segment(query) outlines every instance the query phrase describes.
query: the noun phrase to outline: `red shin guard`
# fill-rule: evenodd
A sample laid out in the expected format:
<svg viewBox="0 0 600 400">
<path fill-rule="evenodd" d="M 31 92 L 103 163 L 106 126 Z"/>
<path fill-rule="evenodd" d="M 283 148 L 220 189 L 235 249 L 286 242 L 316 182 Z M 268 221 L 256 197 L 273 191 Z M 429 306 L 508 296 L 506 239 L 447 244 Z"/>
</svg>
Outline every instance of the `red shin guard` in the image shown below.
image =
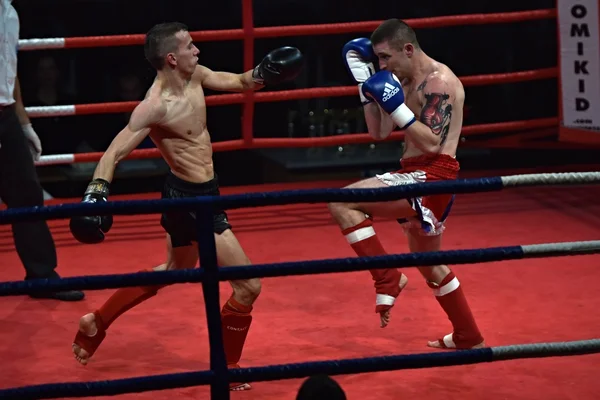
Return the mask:
<svg viewBox="0 0 600 400">
<path fill-rule="evenodd" d="M 222 308 L 221 315 L 223 335 L 223 340 L 226 359 L 229 366 L 236 366 L 241 357 L 245 341 L 251 324 L 252 318 L 251 314 L 252 306 L 247 306 L 240 303 L 231 296 Z"/>
<path fill-rule="evenodd" d="M 115 319 L 127 311 L 148 299 L 156 295 L 158 291 L 166 285 L 157 285 L 153 286 L 126 287 L 118 289 L 95 313 L 96 319 L 100 318 L 101 321 L 97 321 L 97 324 L 101 324 L 104 329 L 108 329 Z M 143 272 L 148 272 L 152 270 L 140 271 Z"/>
<path fill-rule="evenodd" d="M 459 349 L 470 348 L 483 342 L 483 338 L 476 323 L 469 306 L 461 286 L 453 272 L 450 272 L 442 281 L 439 285 L 428 281 L 428 284 L 433 290 L 436 299 L 446 313 L 453 327 L 453 333 L 442 340 L 445 343 L 439 343 L 446 347 L 455 347 Z"/>
<path fill-rule="evenodd" d="M 156 295 L 159 290 L 165 285 L 158 285 L 154 286 L 132 287 L 121 288 L 116 291 L 98 310 L 94 311 L 95 322 L 97 331 L 93 336 L 88 336 L 79 329 L 73 343 L 87 352 L 89 357 L 92 357 L 106 336 L 106 331 L 113 322 L 121 315 L 130 309 L 150 298 Z"/>
<path fill-rule="evenodd" d="M 370 219 L 366 219 L 359 224 L 349 228 L 342 230 L 342 232 L 355 252 L 360 257 L 365 257 L 385 255 L 387 254 L 376 235 Z M 402 274 L 396 268 L 391 269 L 378 269 L 370 270 L 374 283 L 377 295 L 376 312 L 382 312 L 388 310 L 393 306 L 395 298 L 399 295 L 401 290 L 399 285 Z"/>
</svg>

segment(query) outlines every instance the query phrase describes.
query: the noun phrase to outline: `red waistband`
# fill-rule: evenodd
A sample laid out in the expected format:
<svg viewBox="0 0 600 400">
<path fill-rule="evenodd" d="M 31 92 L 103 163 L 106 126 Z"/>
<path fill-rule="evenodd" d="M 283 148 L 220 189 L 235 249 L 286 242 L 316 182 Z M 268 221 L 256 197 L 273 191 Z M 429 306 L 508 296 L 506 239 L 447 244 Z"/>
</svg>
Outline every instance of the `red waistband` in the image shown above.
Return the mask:
<svg viewBox="0 0 600 400">
<path fill-rule="evenodd" d="M 410 172 L 418 170 L 422 170 L 426 172 L 429 178 L 445 179 L 449 180 L 457 178 L 460 167 L 459 162 L 454 157 L 444 154 L 434 154 L 432 155 L 422 155 L 408 158 L 404 158 L 400 160 L 402 168 L 405 172 Z"/>
</svg>

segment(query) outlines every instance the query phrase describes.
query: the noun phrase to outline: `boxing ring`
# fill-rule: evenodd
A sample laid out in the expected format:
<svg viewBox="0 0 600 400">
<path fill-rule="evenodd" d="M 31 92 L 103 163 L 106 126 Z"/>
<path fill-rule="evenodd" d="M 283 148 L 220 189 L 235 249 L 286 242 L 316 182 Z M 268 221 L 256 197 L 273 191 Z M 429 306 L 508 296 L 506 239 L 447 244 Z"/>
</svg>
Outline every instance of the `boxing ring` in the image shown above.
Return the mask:
<svg viewBox="0 0 600 400">
<path fill-rule="evenodd" d="M 411 317 L 402 317 L 405 299 L 416 294 L 410 290 L 394 310 L 396 320 L 383 332 L 366 327 L 366 325 L 377 325 L 372 308 L 372 289 L 365 274 L 354 278 L 340 277 L 374 268 L 402 267 L 406 269 L 437 264 L 473 265 L 460 273 L 465 275 L 479 264 L 479 268 L 489 270 L 488 265 L 503 261 L 545 259 L 555 257 L 585 259 L 580 283 L 597 278 L 597 258 L 591 256 L 600 252 L 600 240 L 587 240 L 586 236 L 597 235 L 597 222 L 593 220 L 600 210 L 595 200 L 598 192 L 590 186 L 600 183 L 600 172 L 528 174 L 416 184 L 379 190 L 290 187 L 289 190 L 277 190 L 286 186 L 225 190 L 222 196 L 195 199 L 159 200 L 151 196 L 113 197 L 107 204 L 77 204 L 77 199 L 30 209 L 13 209 L 0 211 L 0 251 L 6 250 L 2 241 L 7 238 L 8 223 L 45 219 L 62 237 L 58 240 L 60 250 L 74 257 L 71 277 L 23 282 L 16 279 L 1 279 L 0 295 L 6 298 L 48 290 L 81 289 L 95 291 L 138 285 L 201 283 L 204 302 L 194 304 L 204 308 L 206 322 L 200 321 L 198 326 L 206 327 L 210 362 L 206 369 L 190 361 L 175 368 L 178 372 L 141 374 L 128 369 L 127 362 L 101 354 L 103 350 L 92 359 L 99 367 L 85 367 L 102 373 L 116 368 L 117 373 L 133 376 L 98 380 L 96 376 L 82 371 L 76 379 L 58 378 L 53 383 L 15 384 L 24 380 L 20 366 L 8 373 L 9 381 L 0 386 L 0 399 L 50 399 L 51 398 L 106 396 L 209 386 L 211 399 L 246 398 L 294 398 L 297 387 L 286 387 L 287 390 L 264 396 L 261 383 L 302 378 L 322 372 L 333 376 L 387 371 L 425 370 L 425 368 L 464 366 L 550 357 L 579 356 L 600 353 L 600 332 L 592 319 L 588 330 L 578 329 L 577 340 L 544 340 L 545 336 L 550 337 L 551 325 L 539 331 L 539 337 L 522 337 L 522 344 L 493 345 L 487 348 L 463 351 L 432 351 L 403 354 L 399 349 L 381 344 L 371 347 L 366 343 L 373 338 L 354 336 L 352 340 L 359 348 L 343 352 L 328 340 L 322 354 L 343 354 L 349 356 L 322 359 L 321 354 L 305 355 L 302 362 L 278 362 L 295 346 L 310 346 L 306 340 L 318 341 L 316 337 L 329 327 L 305 321 L 309 325 L 287 337 L 276 338 L 277 327 L 272 332 L 264 327 L 250 333 L 244 354 L 255 360 L 265 357 L 268 365 L 255 365 L 244 358 L 241 363 L 250 365 L 234 370 L 227 369 L 221 340 L 220 305 L 225 281 L 255 277 L 266 278 L 261 297 L 271 301 L 269 312 L 261 312 L 252 324 L 268 324 L 272 319 L 273 325 L 286 324 L 286 314 L 279 308 L 309 307 L 307 314 L 330 313 L 339 317 L 334 300 L 338 300 L 337 287 L 304 280 L 304 290 L 313 289 L 311 296 L 328 303 L 332 308 L 310 311 L 311 300 L 301 293 L 307 303 L 295 303 L 268 293 L 278 288 L 267 283 L 273 279 L 288 290 L 293 290 L 282 281 L 308 276 L 332 277 L 328 285 L 333 285 L 336 279 L 344 280 L 344 287 L 357 297 L 353 306 L 364 303 L 353 318 L 363 321 L 352 328 L 335 321 L 331 322 L 330 328 L 339 332 L 355 331 L 358 326 L 365 326 L 365 335 L 384 335 L 391 344 L 394 335 L 401 335 L 411 348 L 422 349 L 423 342 L 413 344 L 407 338 L 417 333 L 411 328 Z M 231 211 L 231 218 L 234 227 L 242 225 L 240 239 L 248 252 L 253 248 L 244 241 L 251 242 L 273 253 L 279 252 L 251 235 L 259 236 L 271 216 L 276 222 L 270 222 L 274 232 L 270 237 L 260 236 L 262 241 L 282 240 L 278 235 L 288 232 L 301 240 L 294 228 L 281 228 L 291 214 L 326 213 L 323 203 L 335 201 L 388 201 L 413 196 L 454 193 L 467 196 L 464 212 L 478 203 L 468 194 L 481 193 L 480 201 L 502 203 L 499 207 L 509 208 L 523 224 L 532 224 L 531 231 L 552 218 L 564 227 L 569 218 L 577 219 L 580 224 L 573 235 L 562 235 L 573 239 L 523 245 L 471 247 L 452 238 L 459 249 L 417 254 L 397 252 L 387 256 L 358 258 L 351 255 L 336 227 L 325 227 L 323 220 L 308 220 L 308 226 L 299 226 L 297 229 L 307 229 L 323 243 L 300 253 L 313 252 L 310 260 L 297 260 L 298 253 L 277 256 L 276 261 L 258 262 L 248 267 L 217 268 L 215 244 L 212 230 L 212 207 Z M 151 225 L 157 230 L 157 219 L 146 219 L 146 216 L 176 208 L 197 211 L 200 268 L 194 270 L 124 273 L 123 270 L 133 271 L 128 264 L 129 257 L 142 257 L 141 252 L 135 253 L 135 247 L 117 243 L 124 238 L 110 239 L 121 234 L 136 242 L 152 241 L 152 245 L 164 242 L 164 236 L 144 236 Z M 349 96 L 358 94 L 355 86 L 207 96 L 207 105 L 243 104 L 242 139 L 214 143 L 215 152 L 269 147 L 314 147 L 371 142 L 367 134 L 338 135 L 324 138 L 253 138 L 252 117 L 254 103 L 318 97 Z M 286 36 L 373 31 L 380 21 L 268 28 L 253 27 L 251 1 L 243 1 L 243 29 L 191 33 L 196 41 L 243 40 L 245 44 L 244 69 L 253 68 L 253 39 Z M 504 23 L 556 18 L 556 10 L 427 18 L 407 21 L 417 28 Z M 115 215 L 115 225 L 103 244 L 95 246 L 96 250 L 77 245 L 68 237 L 68 223 L 64 221 L 73 215 Z M 55 365 L 63 371 L 81 370 L 68 352 L 77 320 L 82 313 L 90 312 L 89 304 L 61 311 L 63 317 L 67 314 L 70 326 L 50 325 L 57 335 L 69 338 L 56 344 L 63 350 L 49 354 L 42 344 L 28 343 L 42 357 L 45 366 Z M 48 48 L 102 47 L 143 44 L 143 35 L 21 40 L 20 50 L 38 50 Z M 138 104 L 133 102 L 26 108 L 31 118 L 131 111 Z M 461 77 L 465 86 L 504 83 L 557 78 L 558 68 L 502 74 Z M 488 132 L 509 132 L 522 129 L 554 128 L 559 124 L 559 117 L 464 127 L 464 137 Z M 99 161 L 100 153 L 44 155 L 38 163 L 38 166 Z M 131 310 L 131 323 L 148 324 L 147 328 L 167 329 L 154 324 L 155 315 Z M 254 389 L 249 392 L 229 394 L 228 381 L 253 382 Z M 268 347 L 260 347 L 263 354 L 251 353 L 255 341 L 284 341 L 270 352 Z M 128 159 L 159 158 L 157 149 L 135 150 Z M 138 350 L 126 357 L 145 357 L 148 350 L 134 339 L 126 343 Z M 515 231 L 523 238 L 531 233 L 507 227 L 507 236 L 501 240 L 514 242 Z M 403 240 L 393 220 L 381 230 Z M 561 206 L 551 199 L 579 209 L 566 216 L 558 214 Z M 484 231 L 483 220 L 470 216 L 471 230 Z M 98 256 L 124 265 L 106 265 L 87 256 L 95 252 Z M 189 331 L 188 319 L 173 321 L 170 315 L 163 316 L 165 322 L 178 324 Z M 485 210 L 498 225 L 507 215 L 494 217 L 494 210 Z M 202 335 L 178 333 L 194 343 Z M 536 218 L 531 216 L 535 207 L 549 207 Z M 187 317 L 198 321 L 201 314 L 190 306 L 188 312 L 195 314 Z M 485 275 L 472 276 L 464 280 L 472 283 L 484 279 Z M 512 283 L 520 292 L 527 287 L 516 280 Z M 478 301 L 476 294 L 467 294 L 475 308 Z M 342 248 L 344 255 L 335 258 L 341 252 L 328 249 L 328 246 Z M 595 283 L 588 283 L 586 294 L 594 292 Z M 532 282 L 543 277 L 534 278 L 525 271 L 517 273 L 530 278 Z M 574 206 L 576 198 L 583 198 L 586 205 Z M 326 233 L 314 233 L 314 226 L 322 226 Z M 111 328 L 110 335 L 121 336 L 117 327 Z M 416 375 L 398 375 L 398 379 L 414 379 Z M 460 398 L 479 398 L 460 391 Z M 553 187 L 571 189 L 560 195 Z M 344 341 L 348 333 L 338 333 L 337 340 Z M 273 337 L 250 338 L 262 332 Z M 400 132 L 392 135 L 392 140 L 402 140 Z M 475 309 L 475 314 L 481 315 L 491 310 Z M 185 361 L 173 347 L 168 351 Z M 117 246 L 129 248 L 116 255 Z M 124 322 L 122 339 L 127 337 L 126 326 Z M 143 367 L 156 370 L 150 361 Z M 312 247 L 305 231 L 306 247 Z M 493 326 L 492 320 L 484 323 L 484 328 Z M 370 390 L 366 392 L 374 398 L 381 398 Z M 528 295 L 521 292 L 513 302 Z M 522 192 L 528 188 L 538 188 L 535 192 Z M 121 349 L 112 350 L 118 359 Z M 151 361 L 168 364 L 168 359 Z M 585 312 L 572 318 L 586 318 Z M 565 368 L 575 368 L 573 364 L 564 364 Z M 552 235 L 539 233 L 542 239 Z M 354 398 L 343 381 L 342 386 Z M 315 352 L 320 351 L 317 345 L 311 347 Z M 259 298 L 258 311 L 264 303 Z M 584 222 L 593 226 L 584 229 Z M 175 292 L 172 301 L 179 301 Z M 501 386 L 502 379 L 493 381 Z M 74 364 L 67 369 L 62 364 Z M 557 320 L 562 316 L 555 310 Z M 439 375 L 447 369 L 436 370 Z M 4 349 L 7 355 L 16 354 Z M 460 204 L 457 218 L 461 218 Z M 47 358 L 60 357 L 59 360 L 50 360 Z M 144 256 L 154 259 L 151 253 Z M 172 340 L 166 335 L 164 341 Z M 511 298 L 503 299 L 508 304 Z M 470 369 L 466 373 L 477 373 Z"/>
</svg>

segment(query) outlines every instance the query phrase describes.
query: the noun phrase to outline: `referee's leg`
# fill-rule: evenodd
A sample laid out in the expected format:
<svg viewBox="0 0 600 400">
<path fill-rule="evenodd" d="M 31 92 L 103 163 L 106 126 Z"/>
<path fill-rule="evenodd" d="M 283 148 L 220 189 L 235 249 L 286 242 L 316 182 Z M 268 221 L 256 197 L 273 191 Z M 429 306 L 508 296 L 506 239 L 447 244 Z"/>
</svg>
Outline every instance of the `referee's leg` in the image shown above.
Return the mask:
<svg viewBox="0 0 600 400">
<path fill-rule="evenodd" d="M 6 204 L 8 208 L 43 206 L 43 191 L 39 181 L 27 140 L 23 132 L 13 106 L 0 110 L 0 197 Z M 55 245 L 46 220 L 37 221 L 13 223 L 12 230 L 16 249 L 26 271 L 26 279 L 47 278 L 59 277 L 56 272 L 57 260 Z M 34 297 L 51 298 L 69 301 L 81 300 L 84 296 L 82 292 L 76 291 L 67 291 L 38 294 Z"/>
</svg>

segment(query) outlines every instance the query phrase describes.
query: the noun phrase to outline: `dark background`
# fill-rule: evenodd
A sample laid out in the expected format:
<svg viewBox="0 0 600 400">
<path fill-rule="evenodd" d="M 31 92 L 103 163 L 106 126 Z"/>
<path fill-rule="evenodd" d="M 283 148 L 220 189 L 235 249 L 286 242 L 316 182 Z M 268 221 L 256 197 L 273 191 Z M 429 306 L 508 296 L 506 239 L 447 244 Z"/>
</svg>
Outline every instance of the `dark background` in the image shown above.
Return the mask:
<svg viewBox="0 0 600 400">
<path fill-rule="evenodd" d="M 202 1 L 158 0 L 15 0 L 13 4 L 21 17 L 21 39 L 144 33 L 155 23 L 175 20 L 187 24 L 191 30 L 241 29 L 241 0 Z M 25 106 L 74 104 L 140 100 L 154 77 L 154 72 L 144 58 L 142 45 L 86 49 L 27 51 L 19 52 L 19 71 Z M 416 30 L 420 43 L 427 54 L 451 67 L 458 76 L 509 72 L 557 66 L 557 30 L 556 19 L 529 22 Z M 215 163 L 222 185 L 365 176 L 379 171 L 398 168 L 401 142 L 385 144 L 336 147 L 319 149 L 233 151 L 215 154 Z M 253 5 L 255 27 L 377 20 L 395 17 L 404 19 L 449 15 L 529 10 L 555 7 L 555 1 L 541 0 L 492 2 L 488 0 L 454 1 L 429 0 L 425 2 L 369 1 L 254 0 Z M 255 104 L 254 137 L 302 137 L 366 131 L 357 96 Z M 466 87 L 466 125 L 557 116 L 558 110 L 558 84 L 556 78 L 522 83 L 473 87 Z M 269 50 L 282 45 L 298 46 L 307 57 L 306 70 L 297 81 L 274 90 L 346 85 L 352 84 L 341 58 L 341 48 L 347 40 L 371 33 L 256 39 L 254 56 L 257 63 Z M 128 114 L 35 118 L 33 124 L 42 141 L 45 155 L 63 153 L 103 151 L 127 121 Z M 500 168 L 562 165 L 594 161 L 594 151 L 491 149 L 460 148 L 459 157 L 464 171 Z M 39 166 L 38 171 L 45 187 L 53 196 L 79 196 L 91 176 L 93 165 Z M 164 163 L 156 160 L 140 162 L 128 161 L 119 167 L 114 186 L 120 192 L 157 190 L 166 171 Z M 199 62 L 213 69 L 239 72 L 243 71 L 243 41 L 196 42 L 201 52 Z M 208 127 L 214 142 L 241 138 L 241 105 L 208 107 Z M 154 147 L 148 139 L 139 147 Z M 330 117 L 320 119 L 326 108 Z"/>
</svg>

